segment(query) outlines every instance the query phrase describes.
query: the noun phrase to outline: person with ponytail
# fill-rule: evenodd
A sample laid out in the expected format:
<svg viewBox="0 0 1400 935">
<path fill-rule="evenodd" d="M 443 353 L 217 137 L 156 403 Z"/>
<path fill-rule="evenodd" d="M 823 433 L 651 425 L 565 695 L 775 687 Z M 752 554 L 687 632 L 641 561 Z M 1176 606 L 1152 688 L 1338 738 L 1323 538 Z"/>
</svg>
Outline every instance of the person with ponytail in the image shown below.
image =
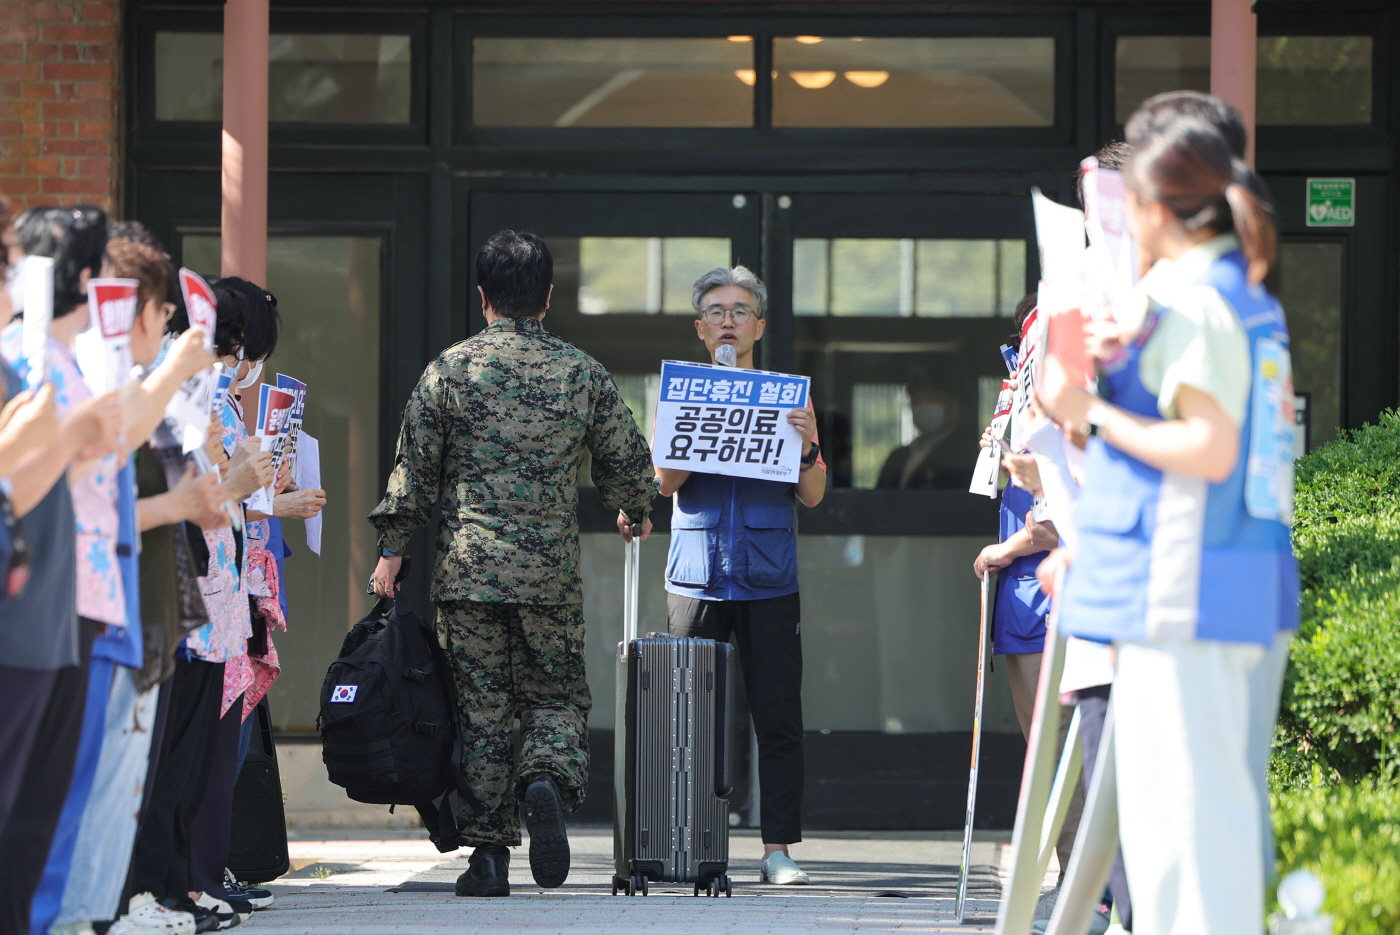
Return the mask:
<svg viewBox="0 0 1400 935">
<path fill-rule="evenodd" d="M 1047 359 L 1038 392 L 1052 416 L 1089 434 L 1083 491 L 1076 513 L 1080 539 L 1059 600 L 1066 634 L 1115 644 L 1118 666 L 1112 694 L 1120 835 L 1137 935 L 1262 932 L 1264 900 L 1261 809 L 1248 758 L 1250 675 L 1279 631 L 1297 626 L 1298 572 L 1290 545 L 1293 413 L 1288 335 L 1282 307 L 1261 285 L 1278 253 L 1276 232 L 1257 183 L 1214 126 L 1194 116 L 1161 124 L 1138 142 L 1124 167 L 1129 220 L 1146 272 L 1139 286 L 1146 303 L 1140 329 L 1124 341 L 1096 346 L 1101 396 L 1071 383 L 1056 359 Z"/>
</svg>

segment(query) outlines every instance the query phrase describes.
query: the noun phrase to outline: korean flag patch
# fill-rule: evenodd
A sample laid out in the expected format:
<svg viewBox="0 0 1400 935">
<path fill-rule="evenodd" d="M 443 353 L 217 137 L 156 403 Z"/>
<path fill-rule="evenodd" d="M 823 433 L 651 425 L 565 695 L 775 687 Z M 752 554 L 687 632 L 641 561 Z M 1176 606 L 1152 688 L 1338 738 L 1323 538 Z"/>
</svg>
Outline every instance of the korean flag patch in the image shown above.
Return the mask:
<svg viewBox="0 0 1400 935">
<path fill-rule="evenodd" d="M 358 687 L 358 685 L 336 685 L 330 697 L 330 703 L 354 703 Z"/>
</svg>

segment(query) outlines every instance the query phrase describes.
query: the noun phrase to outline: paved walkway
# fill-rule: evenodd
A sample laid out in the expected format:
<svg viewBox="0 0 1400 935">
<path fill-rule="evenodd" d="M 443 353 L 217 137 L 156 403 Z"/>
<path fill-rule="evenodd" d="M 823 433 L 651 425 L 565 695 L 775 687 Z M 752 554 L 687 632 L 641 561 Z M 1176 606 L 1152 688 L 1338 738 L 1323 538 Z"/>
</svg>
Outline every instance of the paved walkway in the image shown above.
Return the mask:
<svg viewBox="0 0 1400 935">
<path fill-rule="evenodd" d="M 464 899 L 453 896 L 453 882 L 466 866 L 465 853 L 441 855 L 418 834 L 370 839 L 291 841 L 293 872 L 270 886 L 278 896 L 276 904 L 245 923 L 250 935 L 261 931 L 313 935 L 406 935 L 498 931 L 503 926 L 528 930 L 536 935 L 666 935 L 692 932 L 779 935 L 824 931 L 992 932 L 1000 872 L 1009 833 L 989 833 L 975 841 L 966 922 L 959 927 L 953 918 L 961 835 L 944 833 L 824 834 L 809 837 L 793 853 L 815 881 L 810 887 L 780 888 L 758 884 L 757 865 L 762 848 L 755 833 L 741 830 L 731 839 L 733 899 L 693 897 L 689 887 L 652 886 L 648 897 L 609 896 L 613 845 L 610 828 L 571 828 L 572 868 L 567 884 L 549 892 L 532 884 L 524 847 L 515 851 L 511 875 L 513 894 L 507 899 Z"/>
</svg>

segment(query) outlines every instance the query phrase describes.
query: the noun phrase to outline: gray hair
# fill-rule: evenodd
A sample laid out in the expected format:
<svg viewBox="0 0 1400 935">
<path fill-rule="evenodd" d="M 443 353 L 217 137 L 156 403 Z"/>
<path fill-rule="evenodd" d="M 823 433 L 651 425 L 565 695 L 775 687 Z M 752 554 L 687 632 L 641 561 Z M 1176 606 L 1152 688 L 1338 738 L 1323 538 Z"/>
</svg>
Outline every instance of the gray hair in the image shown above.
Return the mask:
<svg viewBox="0 0 1400 935">
<path fill-rule="evenodd" d="M 714 289 L 726 286 L 735 286 L 743 288 L 750 292 L 757 305 L 755 311 L 759 317 L 763 316 L 766 307 L 767 289 L 764 283 L 749 269 L 741 265 L 730 268 L 721 267 L 714 269 L 700 277 L 693 286 L 692 303 L 697 316 L 702 312 L 701 304 L 706 295 Z"/>
</svg>

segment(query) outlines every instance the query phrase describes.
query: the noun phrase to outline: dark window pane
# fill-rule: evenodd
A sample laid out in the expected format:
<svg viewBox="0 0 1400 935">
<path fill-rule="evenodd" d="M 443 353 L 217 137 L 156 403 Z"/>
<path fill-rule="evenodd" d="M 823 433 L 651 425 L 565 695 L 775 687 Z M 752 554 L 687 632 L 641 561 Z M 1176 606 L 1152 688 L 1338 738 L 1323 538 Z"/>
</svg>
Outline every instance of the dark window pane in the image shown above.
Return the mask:
<svg viewBox="0 0 1400 935">
<path fill-rule="evenodd" d="M 714 268 L 728 265 L 731 250 L 728 238 L 646 237 L 584 237 L 577 240 L 579 279 L 576 308 L 584 316 L 614 313 L 640 313 L 693 314 L 691 287 L 700 276 Z"/>
<path fill-rule="evenodd" d="M 476 38 L 473 42 L 472 96 L 474 125 L 501 127 L 747 127 L 753 123 L 753 40 L 745 35 L 725 38 Z"/>
<path fill-rule="evenodd" d="M 810 375 L 833 487 L 966 489 L 977 452 L 978 429 L 988 423 L 1004 371 L 997 348 L 1012 338 L 1009 318 L 1025 290 L 1026 241 L 1005 240 L 804 238 L 794 241 L 794 299 L 797 372 Z"/>
<path fill-rule="evenodd" d="M 1122 125 L 1143 101 L 1159 93 L 1177 90 L 1210 91 L 1210 40 L 1208 36 L 1123 36 L 1116 39 L 1115 119 Z"/>
<path fill-rule="evenodd" d="M 1368 36 L 1263 36 L 1257 40 L 1257 125 L 1338 125 L 1371 123 L 1372 105 L 1372 38 Z M 1116 56 L 1115 115 L 1121 125 L 1145 99 L 1165 91 L 1184 90 L 1210 91 L 1210 38 L 1206 36 L 1126 36 L 1117 38 Z"/>
<path fill-rule="evenodd" d="M 269 45 L 269 122 L 345 124 L 407 124 L 411 116 L 411 41 L 409 36 L 360 34 L 272 34 Z M 161 32 L 156 34 L 156 119 L 164 121 L 222 121 L 222 34 Z"/>
<path fill-rule="evenodd" d="M 1258 81 L 1256 112 L 1258 125 L 1327 125 L 1370 124 L 1372 116 L 1372 38 L 1368 36 L 1275 36 L 1260 38 L 1258 42 L 1257 75 Z"/>
<path fill-rule="evenodd" d="M 1340 423 L 1343 262 L 1343 244 L 1336 242 L 1285 242 L 1279 245 L 1280 300 L 1283 304 L 1289 328 L 1295 392 L 1308 395 L 1307 419 L 1309 448 L 1313 448 L 1334 440 Z"/>
<path fill-rule="evenodd" d="M 794 312 L 800 316 L 818 315 L 904 317 L 992 317 L 1011 314 L 1024 291 L 1026 243 L 1021 240 L 1002 240 L 805 238 L 794 241 Z"/>
<path fill-rule="evenodd" d="M 884 38 L 798 36 L 774 39 L 773 125 L 791 127 L 1014 127 L 1047 126 L 1054 124 L 1054 71 L 1055 41 L 1052 37 Z"/>
<path fill-rule="evenodd" d="M 223 41 L 220 33 L 187 33 L 157 32 L 155 40 L 156 119 L 160 121 L 222 121 L 222 85 Z"/>
</svg>

